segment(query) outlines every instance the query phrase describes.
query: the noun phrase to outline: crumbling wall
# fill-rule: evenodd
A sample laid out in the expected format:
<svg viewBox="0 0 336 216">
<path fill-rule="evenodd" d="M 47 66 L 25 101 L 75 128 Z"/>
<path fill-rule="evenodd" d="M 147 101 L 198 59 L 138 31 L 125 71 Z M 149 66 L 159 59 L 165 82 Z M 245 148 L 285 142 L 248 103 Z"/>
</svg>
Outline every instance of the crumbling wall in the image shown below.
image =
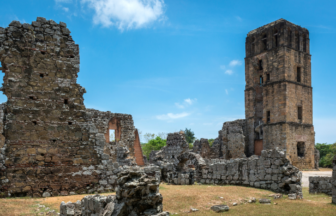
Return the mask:
<svg viewBox="0 0 336 216">
<path fill-rule="evenodd" d="M 300 197 L 302 197 L 301 181 L 302 173 L 287 160 L 284 152 L 277 150 L 263 150 L 260 157 L 254 156 L 247 158 L 243 158 L 231 160 L 217 159 L 205 159 L 205 164 L 195 169 L 197 182 L 204 184 L 219 184 L 242 185 L 270 190 L 287 194 L 296 194 Z"/>
<path fill-rule="evenodd" d="M 0 107 L 0 130 L 4 130 L 0 137 L 0 196 L 21 196 L 29 195 L 37 197 L 83 193 L 103 187 L 108 190 L 112 189 L 103 179 L 111 175 L 113 171 L 122 165 L 135 165 L 135 130 L 133 120 L 131 115 L 109 113 L 85 108 L 83 94 L 87 91 L 77 83 L 80 62 L 79 55 L 79 47 L 73 40 L 65 23 L 61 22 L 58 24 L 52 20 L 39 17 L 31 24 L 22 24 L 15 20 L 6 28 L 0 28 L 0 59 L 4 76 L 4 82 L 1 89 L 9 100 Z M 105 138 L 108 132 L 109 122 L 113 119 L 117 120 L 121 139 L 114 142 L 107 142 Z"/>
<path fill-rule="evenodd" d="M 66 203 L 62 202 L 60 208 L 60 216 L 66 216 L 75 215 L 80 216 L 103 215 L 110 215 L 119 216 L 130 215 L 134 216 L 139 215 L 145 215 L 168 216 L 169 212 L 163 212 L 162 200 L 163 201 L 162 195 L 159 192 L 159 180 L 153 176 L 149 176 L 141 170 L 137 169 L 130 169 L 120 172 L 118 175 L 116 190 L 116 195 L 103 196 L 99 195 L 92 195 L 84 197 L 82 200 L 75 203 L 70 202 Z"/>
<path fill-rule="evenodd" d="M 221 146 L 219 142 L 217 138 L 214 142 L 216 144 L 211 147 L 210 146 L 208 140 L 209 139 L 205 139 L 201 138 L 200 140 L 197 140 L 194 142 L 192 152 L 196 153 L 200 155 L 204 158 L 217 158 L 221 157 L 221 150 L 220 152 Z"/>
<path fill-rule="evenodd" d="M 184 133 L 183 131 L 179 132 L 171 133 L 168 134 L 166 143 L 167 145 L 161 149 L 163 157 L 165 160 L 173 163 L 178 163 L 177 156 L 178 156 L 182 153 L 189 150 L 189 146 L 185 138 Z"/>
<path fill-rule="evenodd" d="M 245 158 L 246 156 L 244 152 L 245 152 L 245 141 L 246 127 L 246 123 L 245 119 L 239 119 L 234 121 L 224 122 L 222 130 L 218 132 L 222 138 L 223 146 L 221 150 L 222 150 L 223 158 L 226 159 Z"/>
<path fill-rule="evenodd" d="M 331 196 L 332 194 L 332 177 L 318 176 L 310 176 L 309 179 L 309 193 L 312 194 L 320 193 L 324 193 Z"/>
</svg>

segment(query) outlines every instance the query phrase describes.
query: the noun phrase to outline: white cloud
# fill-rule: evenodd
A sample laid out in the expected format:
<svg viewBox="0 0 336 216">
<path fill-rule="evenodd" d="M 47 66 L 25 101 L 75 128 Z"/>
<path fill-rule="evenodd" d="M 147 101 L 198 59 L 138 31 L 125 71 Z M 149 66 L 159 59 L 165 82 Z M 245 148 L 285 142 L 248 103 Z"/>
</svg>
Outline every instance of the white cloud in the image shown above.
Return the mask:
<svg viewBox="0 0 336 216">
<path fill-rule="evenodd" d="M 228 64 L 232 67 L 237 66 L 237 65 L 241 65 L 243 63 L 241 61 L 237 60 L 233 60 Z"/>
<path fill-rule="evenodd" d="M 191 105 L 198 99 L 191 100 L 193 99 L 188 98 L 184 100 L 187 104 Z"/>
<path fill-rule="evenodd" d="M 226 68 L 226 66 L 224 65 L 220 65 L 220 69 L 225 70 Z"/>
<path fill-rule="evenodd" d="M 229 93 L 227 89 L 225 89 L 225 92 L 228 96 Z"/>
<path fill-rule="evenodd" d="M 81 3 L 86 4 L 96 12 L 93 18 L 93 22 L 96 24 L 100 24 L 105 27 L 115 26 L 120 30 L 144 27 L 149 24 L 157 20 L 161 19 L 164 13 L 163 9 L 164 7 L 164 0 L 81 0 Z"/>
<path fill-rule="evenodd" d="M 62 8 L 62 9 L 67 12 L 69 11 L 69 8 L 65 7 Z"/>
<path fill-rule="evenodd" d="M 233 73 L 233 71 L 231 70 L 227 70 L 226 69 L 225 74 L 232 75 Z"/>
<path fill-rule="evenodd" d="M 160 120 L 172 120 L 176 119 L 183 118 L 190 115 L 190 113 L 182 112 L 183 113 L 172 114 L 174 113 L 169 113 L 161 115 L 156 116 L 157 119 Z"/>
<path fill-rule="evenodd" d="M 175 105 L 179 108 L 183 109 L 184 107 L 185 106 L 178 103 L 175 103 Z"/>
</svg>

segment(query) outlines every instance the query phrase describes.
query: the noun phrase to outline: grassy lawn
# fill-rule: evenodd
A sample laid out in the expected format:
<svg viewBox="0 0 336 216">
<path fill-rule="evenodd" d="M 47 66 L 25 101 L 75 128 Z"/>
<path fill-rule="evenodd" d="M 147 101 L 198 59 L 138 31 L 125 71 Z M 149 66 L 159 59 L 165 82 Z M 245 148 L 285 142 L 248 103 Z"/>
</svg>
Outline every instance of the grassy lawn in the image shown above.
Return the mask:
<svg viewBox="0 0 336 216">
<path fill-rule="evenodd" d="M 304 200 L 288 200 L 287 196 L 276 200 L 272 200 L 272 204 L 268 205 L 256 203 L 251 204 L 246 202 L 250 197 L 261 198 L 270 198 L 269 195 L 274 193 L 270 191 L 252 188 L 236 186 L 219 186 L 203 185 L 181 186 L 161 184 L 160 191 L 164 198 L 164 210 L 177 215 L 191 215 L 195 216 L 214 215 L 304 215 L 335 215 L 336 209 L 336 205 L 331 205 L 331 197 L 322 194 L 318 195 L 309 195 L 308 188 L 303 188 Z M 17 215 L 41 215 L 40 213 L 52 210 L 59 212 L 59 206 L 62 201 L 66 202 L 70 201 L 74 202 L 82 199 L 85 195 L 75 195 L 73 196 L 68 196 L 44 198 L 35 199 L 31 198 L 18 198 L 0 199 L 0 215 L 6 216 Z M 222 214 L 211 211 L 210 207 L 217 204 L 225 204 L 230 206 L 230 211 Z M 189 213 L 190 208 L 195 208 L 200 210 L 197 212 Z M 38 208 L 38 205 L 43 205 L 49 208 Z M 231 206 L 235 201 L 239 205 Z"/>
</svg>

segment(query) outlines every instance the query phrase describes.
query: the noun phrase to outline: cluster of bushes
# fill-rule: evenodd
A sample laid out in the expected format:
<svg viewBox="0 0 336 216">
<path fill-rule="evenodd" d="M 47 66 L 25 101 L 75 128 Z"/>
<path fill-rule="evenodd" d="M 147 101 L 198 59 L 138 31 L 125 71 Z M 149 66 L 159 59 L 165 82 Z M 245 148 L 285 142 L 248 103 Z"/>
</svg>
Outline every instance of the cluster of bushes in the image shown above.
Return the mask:
<svg viewBox="0 0 336 216">
<path fill-rule="evenodd" d="M 318 143 L 315 145 L 316 149 L 318 149 L 320 153 L 320 157 L 319 166 L 322 167 L 332 167 L 332 163 L 333 159 L 336 154 L 336 142 L 332 144 L 322 143 Z"/>
</svg>

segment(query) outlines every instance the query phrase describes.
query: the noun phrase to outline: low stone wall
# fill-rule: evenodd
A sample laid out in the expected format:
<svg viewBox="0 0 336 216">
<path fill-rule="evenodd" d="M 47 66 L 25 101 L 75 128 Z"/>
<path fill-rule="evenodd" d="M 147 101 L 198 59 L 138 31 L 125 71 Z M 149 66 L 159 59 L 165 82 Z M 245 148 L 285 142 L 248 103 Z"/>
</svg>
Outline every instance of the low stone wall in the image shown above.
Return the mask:
<svg viewBox="0 0 336 216">
<path fill-rule="evenodd" d="M 295 193 L 302 198 L 302 193 L 301 182 L 302 174 L 299 169 L 290 164 L 289 160 L 285 156 L 284 152 L 277 150 L 263 150 L 260 157 L 256 156 L 253 156 L 249 158 L 245 158 L 230 160 L 212 159 L 214 160 L 207 161 L 207 166 L 203 167 L 202 172 L 202 178 L 200 179 L 200 183 L 205 184 L 219 184 L 242 185 L 272 190 L 273 191 L 287 194 L 291 194 Z"/>
<path fill-rule="evenodd" d="M 324 193 L 331 196 L 332 194 L 332 186 L 331 181 L 332 183 L 332 177 L 318 176 L 311 177 L 313 176 L 309 177 L 309 193 L 311 194 L 320 193 Z"/>
<path fill-rule="evenodd" d="M 154 176 L 150 176 L 144 173 L 144 170 L 136 168 L 134 169 L 130 168 L 130 169 L 120 172 L 118 176 L 116 187 L 116 195 L 105 196 L 97 195 L 86 196 L 82 200 L 75 203 L 70 202 L 66 203 L 62 202 L 60 208 L 60 216 L 72 216 L 74 215 L 79 216 L 104 215 L 122 216 L 127 215 L 131 216 L 144 215 L 169 216 L 169 212 L 163 212 L 162 200 L 163 201 L 162 195 L 159 192 L 159 185 L 160 181 Z"/>
</svg>

